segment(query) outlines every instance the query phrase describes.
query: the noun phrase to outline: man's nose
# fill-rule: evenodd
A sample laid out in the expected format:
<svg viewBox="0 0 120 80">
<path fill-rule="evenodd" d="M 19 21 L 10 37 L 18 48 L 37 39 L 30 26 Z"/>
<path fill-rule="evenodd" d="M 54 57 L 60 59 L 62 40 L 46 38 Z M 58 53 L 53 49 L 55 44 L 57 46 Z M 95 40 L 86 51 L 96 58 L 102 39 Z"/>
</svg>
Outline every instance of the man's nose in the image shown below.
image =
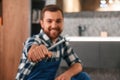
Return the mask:
<svg viewBox="0 0 120 80">
<path fill-rule="evenodd" d="M 57 27 L 57 23 L 55 22 L 52 23 L 52 28 L 53 28 Z"/>
</svg>

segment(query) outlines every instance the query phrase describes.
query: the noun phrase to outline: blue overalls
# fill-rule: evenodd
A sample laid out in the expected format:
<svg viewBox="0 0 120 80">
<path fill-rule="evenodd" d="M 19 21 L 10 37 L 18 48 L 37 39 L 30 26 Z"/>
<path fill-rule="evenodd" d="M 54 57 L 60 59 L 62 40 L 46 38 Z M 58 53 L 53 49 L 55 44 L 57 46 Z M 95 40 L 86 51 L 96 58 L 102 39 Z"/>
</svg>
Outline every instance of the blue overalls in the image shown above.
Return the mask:
<svg viewBox="0 0 120 80">
<path fill-rule="evenodd" d="M 31 73 L 29 75 L 27 80 L 54 80 L 56 73 L 57 70 L 59 66 L 60 62 L 60 59 L 59 61 L 51 62 L 46 62 L 42 61 L 37 64 L 36 65 L 33 69 Z M 36 68 L 36 69 L 35 70 L 35 68 Z M 39 76 L 38 77 L 38 75 L 39 75 Z"/>
<path fill-rule="evenodd" d="M 60 64 L 61 60 L 61 55 L 62 57 L 61 53 L 62 55 L 61 51 L 61 47 L 60 49 L 61 46 L 58 46 L 57 47 L 52 49 L 51 51 L 55 53 L 54 54 L 58 53 L 55 51 L 58 49 L 60 50 L 58 51 L 59 57 L 58 58 L 54 57 L 53 58 L 45 59 L 37 63 L 34 67 L 31 72 L 26 78 L 25 80 L 54 80 L 56 75 L 56 73 Z"/>
<path fill-rule="evenodd" d="M 53 62 L 46 62 L 42 61 L 37 64 L 34 68 L 37 68 L 35 69 L 31 72 L 27 78 L 27 79 L 24 80 L 54 80 L 55 78 L 56 72 L 59 66 L 61 60 Z M 87 74 L 86 72 L 82 72 L 73 77 L 72 78 L 71 80 L 90 80 L 90 78 Z"/>
<path fill-rule="evenodd" d="M 27 80 L 54 80 L 56 75 L 56 73 L 60 64 L 61 60 L 61 55 L 62 57 L 61 51 L 62 50 L 59 51 L 60 55 L 59 59 L 57 59 L 57 60 L 53 58 L 51 60 L 51 58 L 46 61 L 47 60 L 43 60 L 36 64 L 29 75 L 24 79 Z M 85 72 L 81 72 L 75 76 L 70 79 L 72 80 L 90 80 L 90 78 Z"/>
</svg>

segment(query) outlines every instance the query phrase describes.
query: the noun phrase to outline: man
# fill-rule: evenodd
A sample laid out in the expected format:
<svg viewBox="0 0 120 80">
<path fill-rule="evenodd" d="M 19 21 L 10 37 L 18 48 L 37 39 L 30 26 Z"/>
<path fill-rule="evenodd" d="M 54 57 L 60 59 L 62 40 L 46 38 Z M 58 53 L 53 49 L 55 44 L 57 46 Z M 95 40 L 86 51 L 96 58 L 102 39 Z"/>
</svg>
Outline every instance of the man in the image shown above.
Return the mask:
<svg viewBox="0 0 120 80">
<path fill-rule="evenodd" d="M 41 28 L 42 28 L 39 34 L 35 35 L 32 37 L 28 38 L 23 49 L 22 59 L 21 60 L 16 78 L 18 80 L 90 80 L 89 76 L 86 73 L 82 72 L 82 68 L 81 61 L 78 57 L 73 51 L 73 50 L 67 41 L 64 41 L 60 43 L 61 40 L 63 40 L 63 37 L 61 36 L 60 35 L 63 30 L 63 25 L 64 19 L 63 13 L 61 9 L 55 5 L 49 5 L 44 8 L 43 9 L 41 13 L 41 21 L 40 19 Z M 59 66 L 60 62 L 62 58 L 67 62 L 68 66 L 70 66 L 70 68 L 60 75 L 56 77 L 56 72 Z M 53 46 L 55 47 L 51 47 L 53 48 L 50 47 Z M 55 46 L 53 45 L 57 45 Z M 57 44 L 58 43 L 60 44 Z"/>
</svg>

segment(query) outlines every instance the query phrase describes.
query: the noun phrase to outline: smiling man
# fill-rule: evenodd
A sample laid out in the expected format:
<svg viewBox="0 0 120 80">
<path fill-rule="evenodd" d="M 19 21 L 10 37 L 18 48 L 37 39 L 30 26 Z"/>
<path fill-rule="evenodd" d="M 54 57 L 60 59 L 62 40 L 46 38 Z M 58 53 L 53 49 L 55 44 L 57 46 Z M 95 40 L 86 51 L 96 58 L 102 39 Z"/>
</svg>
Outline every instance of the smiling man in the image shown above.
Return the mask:
<svg viewBox="0 0 120 80">
<path fill-rule="evenodd" d="M 63 12 L 58 6 L 54 5 L 48 5 L 44 7 L 41 13 L 41 21 L 40 19 L 41 28 L 42 28 L 39 34 L 35 35 L 34 36 L 27 39 L 24 46 L 23 51 L 23 52 L 17 75 L 16 78 L 18 80 L 90 80 L 89 76 L 84 72 L 82 72 L 82 68 L 81 61 L 73 50 L 71 46 L 70 46 L 68 41 L 65 41 L 60 44 L 59 44 L 51 49 L 48 49 L 52 46 L 53 46 L 65 38 L 60 35 L 63 30 L 64 17 Z M 68 63 L 69 69 L 67 70 L 63 73 L 56 77 L 56 73 L 60 64 L 62 58 L 63 59 Z"/>
</svg>

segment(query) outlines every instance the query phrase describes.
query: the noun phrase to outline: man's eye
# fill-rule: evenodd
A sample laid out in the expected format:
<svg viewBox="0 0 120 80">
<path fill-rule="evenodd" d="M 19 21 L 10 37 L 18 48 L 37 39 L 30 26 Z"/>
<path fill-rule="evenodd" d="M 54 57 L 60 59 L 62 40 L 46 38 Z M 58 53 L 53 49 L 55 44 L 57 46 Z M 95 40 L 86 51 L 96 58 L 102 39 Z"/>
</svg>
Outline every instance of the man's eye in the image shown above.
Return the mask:
<svg viewBox="0 0 120 80">
<path fill-rule="evenodd" d="M 46 22 L 50 23 L 53 21 L 49 20 Z"/>
<path fill-rule="evenodd" d="M 56 23 L 61 23 L 61 20 L 57 20 Z"/>
</svg>

